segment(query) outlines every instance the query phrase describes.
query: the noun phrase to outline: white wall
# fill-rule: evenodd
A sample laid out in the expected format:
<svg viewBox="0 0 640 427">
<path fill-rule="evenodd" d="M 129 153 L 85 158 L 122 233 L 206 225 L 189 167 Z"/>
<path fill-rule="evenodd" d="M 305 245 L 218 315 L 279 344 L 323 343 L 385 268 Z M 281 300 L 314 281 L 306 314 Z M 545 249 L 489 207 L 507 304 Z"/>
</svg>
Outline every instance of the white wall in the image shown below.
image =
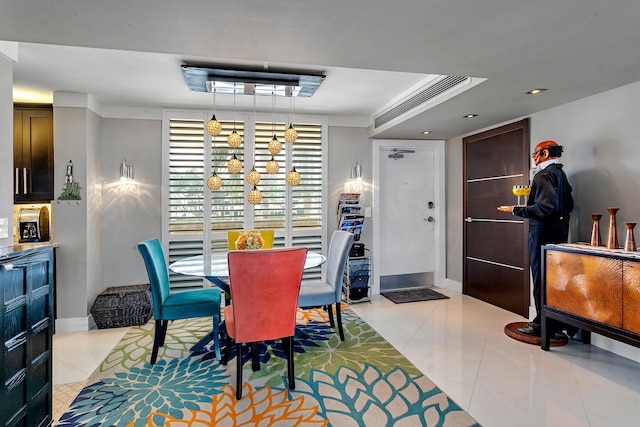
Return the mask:
<svg viewBox="0 0 640 427">
<path fill-rule="evenodd" d="M 7 218 L 8 224 L 8 234 L 7 238 L 0 238 L 0 246 L 8 246 L 13 245 L 13 203 L 14 199 L 13 186 L 13 106 L 12 96 L 13 76 L 13 62 L 9 59 L 0 53 L 0 218 Z"/>
<path fill-rule="evenodd" d="M 54 105 L 54 160 L 56 167 L 54 175 L 54 196 L 58 196 L 62 190 L 66 165 L 69 160 L 73 161 L 73 179 L 81 184 L 81 201 L 62 201 L 58 203 L 52 203 L 52 214 L 54 239 L 59 245 L 56 251 L 56 288 L 57 318 L 78 319 L 79 327 L 85 327 L 87 313 L 88 285 L 89 277 L 87 273 L 88 264 L 87 231 L 88 210 L 87 197 L 87 120 L 87 110 L 83 108 L 67 107 L 58 107 Z M 100 236 L 93 236 L 92 244 L 99 244 Z"/>
<path fill-rule="evenodd" d="M 137 248 L 137 243 L 148 238 L 160 238 L 162 214 L 161 168 L 162 156 L 162 120 L 102 119 L 102 140 L 101 153 L 103 202 L 101 232 L 102 238 L 102 275 L 101 284 L 103 288 L 133 284 L 148 283 L 147 274 Z M 120 164 L 124 158 L 134 169 L 134 184 L 130 186 L 120 184 L 119 176 Z"/>
<path fill-rule="evenodd" d="M 101 228 L 103 212 L 102 182 L 101 153 L 101 118 L 94 112 L 86 109 L 87 122 L 86 137 L 87 189 L 86 193 L 87 203 L 87 227 L 86 231 L 87 247 L 87 294 L 86 309 L 88 314 L 97 295 L 103 290 L 102 281 L 102 245 L 93 243 L 100 240 L 94 236 L 101 236 Z M 63 163 L 55 163 L 60 165 L 57 169 L 61 171 Z"/>
<path fill-rule="evenodd" d="M 373 199 L 372 183 L 373 179 L 372 160 L 372 143 L 368 136 L 367 128 L 343 127 L 329 127 L 328 170 L 327 196 L 328 200 L 327 228 L 328 238 L 338 227 L 337 210 L 339 194 L 350 191 L 348 185 L 351 178 L 351 170 L 355 165 L 360 160 L 362 174 L 363 190 L 360 197 L 362 207 L 372 207 Z M 371 249 L 373 244 L 372 234 L 374 218 L 365 218 L 363 230 L 359 243 L 364 243 L 367 248 Z"/>
</svg>

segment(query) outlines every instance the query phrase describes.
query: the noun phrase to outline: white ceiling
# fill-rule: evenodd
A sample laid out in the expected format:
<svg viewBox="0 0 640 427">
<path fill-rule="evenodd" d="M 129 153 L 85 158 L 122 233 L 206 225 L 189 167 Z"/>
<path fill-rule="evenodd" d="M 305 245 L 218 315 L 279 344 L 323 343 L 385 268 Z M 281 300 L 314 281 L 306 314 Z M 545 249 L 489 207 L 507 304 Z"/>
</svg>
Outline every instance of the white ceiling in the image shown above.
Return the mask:
<svg viewBox="0 0 640 427">
<path fill-rule="evenodd" d="M 125 106 L 212 109 L 212 94 L 189 92 L 179 66 L 184 62 L 322 71 L 327 77 L 313 98 L 295 100 L 296 113 L 328 114 L 331 122 L 371 125 L 373 116 L 433 74 L 487 78 L 483 83 L 375 136 L 385 138 L 421 139 L 421 130 L 431 130 L 430 138 L 448 138 L 514 119 L 640 80 L 640 0 L 395 0 L 314 0 L 184 1 L 152 0 L 58 0 L 54 2 L 0 0 L 0 40 L 19 42 L 18 61 L 14 66 L 15 88 L 89 93 L 103 106 Z M 233 96 L 217 96 L 215 109 L 233 108 Z M 252 97 L 237 96 L 237 110 L 252 111 Z M 272 110 L 272 98 L 257 99 L 257 110 Z M 275 108 L 286 113 L 292 107 L 287 99 L 277 99 Z M 549 89 L 538 96 L 524 95 L 535 87 Z M 475 119 L 463 119 L 467 113 L 479 114 Z"/>
</svg>

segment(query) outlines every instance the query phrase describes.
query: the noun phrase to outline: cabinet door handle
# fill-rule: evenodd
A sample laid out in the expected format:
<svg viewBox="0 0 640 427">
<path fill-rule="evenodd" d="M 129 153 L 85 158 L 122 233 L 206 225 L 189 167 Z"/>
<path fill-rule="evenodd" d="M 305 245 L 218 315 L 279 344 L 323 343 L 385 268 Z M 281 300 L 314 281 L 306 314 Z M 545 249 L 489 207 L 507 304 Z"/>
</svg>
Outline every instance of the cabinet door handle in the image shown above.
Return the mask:
<svg viewBox="0 0 640 427">
<path fill-rule="evenodd" d="M 18 195 L 19 193 L 19 168 L 16 168 L 15 173 L 15 194 Z"/>
<path fill-rule="evenodd" d="M 27 168 L 23 168 L 23 183 L 24 193 L 26 196 L 27 192 Z"/>
</svg>

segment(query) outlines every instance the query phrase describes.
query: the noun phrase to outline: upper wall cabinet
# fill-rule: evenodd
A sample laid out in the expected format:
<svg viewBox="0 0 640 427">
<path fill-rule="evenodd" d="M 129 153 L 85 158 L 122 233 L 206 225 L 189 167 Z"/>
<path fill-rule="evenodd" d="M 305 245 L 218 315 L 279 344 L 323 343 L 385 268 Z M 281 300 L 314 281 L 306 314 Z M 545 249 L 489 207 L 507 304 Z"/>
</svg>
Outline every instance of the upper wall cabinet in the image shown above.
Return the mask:
<svg viewBox="0 0 640 427">
<path fill-rule="evenodd" d="M 32 106 L 14 105 L 14 203 L 50 202 L 54 197 L 54 163 L 53 140 L 53 110 L 51 106 L 36 107 Z"/>
</svg>

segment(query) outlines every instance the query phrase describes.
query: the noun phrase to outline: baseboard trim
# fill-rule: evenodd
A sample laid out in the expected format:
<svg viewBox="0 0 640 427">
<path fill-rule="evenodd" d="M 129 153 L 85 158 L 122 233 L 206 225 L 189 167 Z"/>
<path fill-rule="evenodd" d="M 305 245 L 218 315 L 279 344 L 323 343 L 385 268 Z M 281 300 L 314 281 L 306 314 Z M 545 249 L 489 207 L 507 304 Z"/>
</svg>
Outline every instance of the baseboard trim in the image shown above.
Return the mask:
<svg viewBox="0 0 640 427">
<path fill-rule="evenodd" d="M 448 278 L 444 278 L 442 283 L 440 287 L 454 291 L 459 293 L 462 294 L 462 282 L 456 281 Z"/>
<path fill-rule="evenodd" d="M 84 332 L 89 330 L 90 320 L 88 316 L 86 317 L 55 319 L 55 329 L 56 333 L 63 333 Z"/>
</svg>

